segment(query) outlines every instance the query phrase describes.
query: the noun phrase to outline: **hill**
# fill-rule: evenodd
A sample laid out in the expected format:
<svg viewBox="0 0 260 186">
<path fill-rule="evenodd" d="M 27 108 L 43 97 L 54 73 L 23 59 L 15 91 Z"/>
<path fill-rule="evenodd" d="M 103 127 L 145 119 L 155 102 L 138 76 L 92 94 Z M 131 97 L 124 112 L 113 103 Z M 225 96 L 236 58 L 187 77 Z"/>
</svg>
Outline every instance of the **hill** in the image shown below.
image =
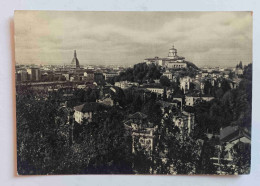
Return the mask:
<svg viewBox="0 0 260 186">
<path fill-rule="evenodd" d="M 190 68 L 192 68 L 196 70 L 200 70 L 199 69 L 194 63 L 188 61 L 184 61 L 187 63 L 187 67 Z"/>
</svg>

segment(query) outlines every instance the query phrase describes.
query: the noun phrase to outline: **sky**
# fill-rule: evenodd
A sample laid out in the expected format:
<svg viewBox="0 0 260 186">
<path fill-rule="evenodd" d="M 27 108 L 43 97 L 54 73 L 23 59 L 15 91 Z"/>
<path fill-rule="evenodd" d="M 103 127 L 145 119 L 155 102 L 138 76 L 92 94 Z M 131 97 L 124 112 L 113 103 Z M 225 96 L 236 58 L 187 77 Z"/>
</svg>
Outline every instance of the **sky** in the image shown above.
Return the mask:
<svg viewBox="0 0 260 186">
<path fill-rule="evenodd" d="M 158 56 L 159 57 L 167 57 L 169 49 L 174 45 L 178 51 L 178 55 L 185 57 L 186 60 L 192 62 L 198 66 L 220 66 L 231 67 L 242 61 L 244 65 L 252 62 L 252 21 L 253 17 L 251 12 L 95 12 L 73 11 L 15 11 L 15 55 L 16 63 L 21 64 L 70 64 L 72 60 L 74 50 L 76 50 L 79 61 L 81 65 L 108 65 L 112 64 L 121 65 L 131 65 L 142 62 L 145 58 Z"/>
</svg>

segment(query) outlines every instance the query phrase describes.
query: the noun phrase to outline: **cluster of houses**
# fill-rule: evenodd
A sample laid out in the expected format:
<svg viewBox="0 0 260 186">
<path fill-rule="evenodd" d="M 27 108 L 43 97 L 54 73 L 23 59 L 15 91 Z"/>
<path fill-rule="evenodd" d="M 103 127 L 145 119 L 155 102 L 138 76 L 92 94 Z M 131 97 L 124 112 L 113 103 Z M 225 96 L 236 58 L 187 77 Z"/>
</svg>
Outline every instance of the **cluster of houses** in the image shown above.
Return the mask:
<svg viewBox="0 0 260 186">
<path fill-rule="evenodd" d="M 194 113 L 184 111 L 183 107 L 186 106 L 193 107 L 198 102 L 204 101 L 208 102 L 214 99 L 214 96 L 205 95 L 203 92 L 205 81 L 209 81 L 213 85 L 221 86 L 221 81 L 218 79 L 229 79 L 230 87 L 236 89 L 241 79 L 237 77 L 231 79 L 223 76 L 218 76 L 212 75 L 216 72 L 202 72 L 193 78 L 186 76 L 179 79 L 180 87 L 184 93 L 184 100 L 182 96 L 171 96 L 174 91 L 172 88 L 167 88 L 162 86 L 158 83 L 139 84 L 135 82 L 124 81 L 116 82 L 115 83 L 114 87 L 118 87 L 122 89 L 134 88 L 138 90 L 143 90 L 144 94 L 149 93 L 154 93 L 160 98 L 165 93 L 168 99 L 166 102 L 159 98 L 158 102 L 163 114 L 163 118 L 167 118 L 174 108 L 180 109 L 182 113 L 174 115 L 172 121 L 173 125 L 179 128 L 183 135 L 189 135 L 193 131 L 196 124 Z M 132 137 L 132 153 L 134 153 L 138 150 L 143 149 L 149 154 L 152 154 L 154 150 L 154 139 L 156 136 L 156 132 L 158 129 L 158 124 L 149 122 L 146 114 L 139 112 L 127 116 L 124 122 L 125 127 L 127 131 Z M 232 126 L 221 129 L 220 133 L 217 137 L 222 145 L 223 143 L 228 153 L 225 158 L 225 161 L 232 162 L 232 154 L 229 150 L 237 143 L 250 143 L 251 140 L 249 132 L 242 129 L 238 129 Z M 74 115 L 76 122 L 81 123 L 84 117 L 91 121 L 94 110 L 89 111 L 84 113 L 84 106 L 74 107 L 75 111 Z M 116 105 L 109 95 L 99 100 L 94 104 L 102 104 L 110 106 Z M 170 81 L 175 82 L 174 74 L 168 70 L 163 73 Z M 211 158 L 214 160 L 216 166 L 221 167 L 221 161 L 223 161 L 220 156 L 216 156 Z M 196 84 L 195 89 L 199 90 L 201 94 L 197 94 L 191 91 L 191 83 Z M 217 145 L 216 150 L 220 152 L 221 145 Z M 220 167 L 220 173 L 224 174 Z M 214 136 L 210 135 L 207 137 L 211 138 Z M 89 103 L 85 103 L 85 108 Z M 89 106 L 89 108 L 94 108 L 96 107 Z M 112 84 L 111 87 L 113 89 Z"/>
<path fill-rule="evenodd" d="M 93 82 L 101 82 L 103 81 L 119 75 L 120 72 L 124 70 L 124 68 L 115 66 L 110 67 L 98 66 L 80 66 L 79 59 L 78 61 L 76 50 L 74 52 L 74 56 L 70 65 L 46 65 L 42 66 L 42 65 L 38 66 L 34 65 L 16 65 L 16 71 L 15 75 L 17 83 L 22 82 L 36 82 L 57 81 L 74 81 L 78 82 L 82 81 Z"/>
<path fill-rule="evenodd" d="M 166 76 L 171 82 L 175 82 L 179 81 L 179 85 L 185 96 L 177 96 L 173 94 L 175 90 L 170 87 L 165 87 L 160 84 L 158 79 L 153 83 L 140 84 L 135 82 L 123 81 L 116 82 L 112 85 L 108 84 L 107 80 L 119 75 L 124 69 L 120 67 L 114 68 L 110 68 L 100 67 L 96 68 L 90 67 L 87 68 L 81 67 L 75 50 L 71 65 L 60 67 L 47 66 L 43 67 L 25 66 L 18 66 L 16 69 L 16 82 L 35 82 L 35 86 L 50 86 L 49 83 L 39 82 L 51 76 L 55 79 L 62 80 L 66 82 L 75 82 L 68 86 L 73 86 L 78 89 L 82 89 L 95 88 L 99 91 L 101 96 L 94 102 L 88 102 L 74 107 L 74 112 L 73 117 L 75 122 L 80 125 L 84 122 L 91 123 L 93 116 L 99 109 L 108 109 L 115 105 L 119 105 L 112 98 L 111 93 L 103 94 L 103 86 L 113 92 L 117 92 L 117 88 L 126 89 L 133 88 L 139 91 L 143 91 L 144 98 L 147 94 L 154 93 L 158 97 L 157 101 L 160 106 L 164 118 L 170 117 L 168 115 L 173 115 L 172 125 L 178 127 L 183 134 L 188 135 L 192 132 L 196 124 L 194 114 L 183 110 L 183 106 L 192 107 L 198 102 L 204 101 L 209 102 L 215 98 L 204 94 L 204 90 L 205 82 L 209 82 L 213 86 L 217 86 L 221 87 L 223 79 L 227 80 L 231 88 L 236 89 L 241 81 L 240 77 L 243 73 L 243 69 L 240 65 L 233 69 L 205 68 L 198 71 L 195 77 L 185 76 L 180 78 L 176 73 L 176 69 L 184 69 L 189 67 L 184 57 L 177 56 L 177 50 L 173 46 L 169 51 L 168 57 L 164 58 L 155 57 L 153 58 L 148 58 L 143 61 L 149 64 L 154 64 L 163 66 L 162 76 Z M 138 148 L 144 149 L 151 155 L 154 149 L 154 140 L 158 127 L 158 123 L 150 123 L 146 114 L 137 112 L 126 116 L 124 123 L 126 130 L 132 137 L 132 152 L 135 153 Z M 220 130 L 220 134 L 218 137 L 221 143 L 226 144 L 225 149 L 230 149 L 239 142 L 250 143 L 250 136 L 249 132 L 242 129 L 231 126 Z M 175 115 L 171 112 L 174 108 L 178 108 L 182 112 Z M 220 161 L 219 157 L 212 157 L 217 160 L 216 165 L 220 165 Z M 228 153 L 227 160 L 232 160 L 232 154 Z M 65 102 L 72 96 L 66 93 Z M 63 82 L 58 85 L 63 87 L 68 85 Z M 161 100 L 165 94 L 167 101 Z M 233 73 L 233 77 L 229 76 Z M 83 84 L 79 82 L 84 82 Z"/>
</svg>

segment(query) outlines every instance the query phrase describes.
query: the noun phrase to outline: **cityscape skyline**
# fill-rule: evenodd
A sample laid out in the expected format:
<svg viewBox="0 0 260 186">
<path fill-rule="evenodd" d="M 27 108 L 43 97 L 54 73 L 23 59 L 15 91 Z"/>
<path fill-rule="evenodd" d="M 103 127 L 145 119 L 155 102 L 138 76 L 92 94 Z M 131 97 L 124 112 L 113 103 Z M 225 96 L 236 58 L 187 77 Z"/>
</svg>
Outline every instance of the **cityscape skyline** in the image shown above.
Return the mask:
<svg viewBox="0 0 260 186">
<path fill-rule="evenodd" d="M 235 66 L 240 60 L 245 64 L 252 63 L 252 18 L 251 12 L 115 12 L 66 12 L 20 11 L 15 13 L 16 18 L 20 20 L 15 22 L 16 62 L 20 64 L 41 64 L 56 65 L 70 64 L 73 51 L 77 50 L 79 60 L 82 65 L 122 65 L 127 64 L 131 65 L 142 62 L 145 58 L 158 56 L 163 57 L 167 56 L 168 49 L 174 44 L 181 56 L 185 56 L 187 61 L 190 61 L 200 67 L 205 66 L 219 66 L 228 67 Z"/>
<path fill-rule="evenodd" d="M 252 60 L 251 12 L 86 12 L 18 11 L 15 15 L 15 56 L 16 60 L 15 73 L 17 145 L 17 175 L 121 174 L 192 175 L 238 175 L 250 173 L 251 161 L 252 84 Z M 36 64 L 23 65 L 26 60 Z"/>
</svg>

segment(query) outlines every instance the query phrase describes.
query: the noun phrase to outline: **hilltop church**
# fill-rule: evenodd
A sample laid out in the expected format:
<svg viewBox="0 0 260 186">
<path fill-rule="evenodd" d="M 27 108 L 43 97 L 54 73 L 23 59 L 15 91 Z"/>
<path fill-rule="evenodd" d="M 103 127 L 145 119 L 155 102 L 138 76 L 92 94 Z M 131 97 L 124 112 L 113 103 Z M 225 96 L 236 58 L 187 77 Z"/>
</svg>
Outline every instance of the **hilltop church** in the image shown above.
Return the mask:
<svg viewBox="0 0 260 186">
<path fill-rule="evenodd" d="M 173 47 L 169 49 L 168 57 L 164 58 L 155 57 L 153 58 L 146 58 L 144 61 L 145 63 L 150 64 L 154 63 L 155 64 L 160 65 L 167 68 L 172 69 L 187 68 L 187 63 L 183 60 L 186 58 L 177 55 L 177 49 L 174 48 L 174 46 L 171 46 Z"/>
</svg>

